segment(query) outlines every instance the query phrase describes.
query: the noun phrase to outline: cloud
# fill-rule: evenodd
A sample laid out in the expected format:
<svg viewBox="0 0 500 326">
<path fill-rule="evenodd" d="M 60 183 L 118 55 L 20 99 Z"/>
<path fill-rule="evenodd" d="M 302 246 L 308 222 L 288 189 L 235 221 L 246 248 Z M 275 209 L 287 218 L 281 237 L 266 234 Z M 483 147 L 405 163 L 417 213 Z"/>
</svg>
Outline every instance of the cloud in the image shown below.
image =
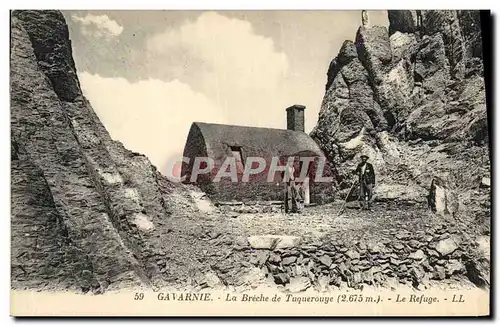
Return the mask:
<svg viewBox="0 0 500 326">
<path fill-rule="evenodd" d="M 71 17 L 74 22 L 82 25 L 82 33 L 87 36 L 106 37 L 115 37 L 119 35 L 123 32 L 124 28 L 115 21 L 111 19 L 106 15 L 98 15 L 88 14 L 84 17 L 76 15 L 72 15 Z"/>
<path fill-rule="evenodd" d="M 218 13 L 204 12 L 195 20 L 150 36 L 143 47 L 131 54 L 132 69 L 146 70 L 149 79 L 132 82 L 124 78 L 105 78 L 85 71 L 79 75 L 83 91 L 113 138 L 122 142 L 127 148 L 147 155 L 162 173 L 166 174 L 166 163 L 172 157 L 181 156 L 190 126 L 193 121 L 282 128 L 286 126 L 285 108 L 291 104 L 299 92 L 285 85 L 289 67 L 288 59 L 285 54 L 276 50 L 272 39 L 255 34 L 250 23 L 243 20 L 228 18 Z"/>
<path fill-rule="evenodd" d="M 78 74 L 84 94 L 88 98 L 97 114 L 110 133 L 111 137 L 122 142 L 128 149 L 145 154 L 160 171 L 165 175 L 168 160 L 174 157 L 181 157 L 189 129 L 193 121 L 202 121 L 218 123 L 227 123 L 226 117 L 212 102 L 203 95 L 192 90 L 190 86 L 176 80 L 169 82 L 153 79 L 144 80 L 132 83 L 123 78 L 107 78 L 85 72 Z"/>
<path fill-rule="evenodd" d="M 286 54 L 276 50 L 272 39 L 256 34 L 248 21 L 227 17 L 215 12 L 203 12 L 196 20 L 187 22 L 176 28 L 170 28 L 147 39 L 145 52 L 143 61 L 150 67 L 150 73 L 162 78 L 178 78 L 204 94 L 220 107 L 234 124 L 238 124 L 281 127 L 286 101 L 284 83 L 289 70 L 289 63 Z M 264 114 L 273 118 L 263 118 Z"/>
</svg>

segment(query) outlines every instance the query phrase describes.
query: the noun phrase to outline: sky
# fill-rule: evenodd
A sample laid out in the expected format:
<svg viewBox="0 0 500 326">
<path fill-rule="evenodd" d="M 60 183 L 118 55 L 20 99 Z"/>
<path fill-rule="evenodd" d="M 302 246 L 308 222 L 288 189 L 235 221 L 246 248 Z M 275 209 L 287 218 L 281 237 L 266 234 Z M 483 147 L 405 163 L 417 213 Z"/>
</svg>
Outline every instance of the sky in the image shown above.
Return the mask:
<svg viewBox="0 0 500 326">
<path fill-rule="evenodd" d="M 337 54 L 344 40 L 353 40 L 361 21 L 361 11 L 186 11 L 162 10 L 148 11 L 117 10 L 113 11 L 63 11 L 69 28 L 75 62 L 82 90 L 113 139 L 120 141 L 129 149 L 146 155 L 159 170 L 165 174 L 169 159 L 181 156 L 190 126 L 193 121 L 286 129 L 286 108 L 294 104 L 305 104 L 305 130 L 309 133 L 316 124 L 325 89 L 326 75 L 330 62 Z M 388 25 L 386 11 L 369 11 L 370 25 Z"/>
</svg>

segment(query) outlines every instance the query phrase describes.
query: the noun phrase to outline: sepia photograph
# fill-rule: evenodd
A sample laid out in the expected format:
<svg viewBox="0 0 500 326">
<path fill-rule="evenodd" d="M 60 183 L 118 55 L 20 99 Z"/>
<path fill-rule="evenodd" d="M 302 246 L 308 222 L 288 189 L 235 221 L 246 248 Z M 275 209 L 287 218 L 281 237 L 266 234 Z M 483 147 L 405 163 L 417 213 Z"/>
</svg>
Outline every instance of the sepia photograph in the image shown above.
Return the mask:
<svg viewBox="0 0 500 326">
<path fill-rule="evenodd" d="M 486 316 L 490 316 L 491 183 L 491 13 L 487 10 L 10 10 L 10 316 Z"/>
</svg>

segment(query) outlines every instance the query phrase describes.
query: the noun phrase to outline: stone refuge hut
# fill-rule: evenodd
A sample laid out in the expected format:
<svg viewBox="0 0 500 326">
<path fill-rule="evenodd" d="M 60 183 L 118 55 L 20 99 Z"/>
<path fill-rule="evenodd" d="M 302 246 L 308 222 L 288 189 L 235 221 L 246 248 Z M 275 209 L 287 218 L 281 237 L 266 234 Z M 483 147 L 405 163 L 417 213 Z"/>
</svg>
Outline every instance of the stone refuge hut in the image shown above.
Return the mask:
<svg viewBox="0 0 500 326">
<path fill-rule="evenodd" d="M 284 192 L 283 173 L 278 170 L 272 177 L 272 182 L 268 181 L 269 170 L 274 156 L 280 166 L 284 166 L 290 157 L 294 157 L 295 176 L 299 176 L 302 166 L 301 157 L 309 157 L 314 158 L 307 172 L 307 177 L 302 184 L 304 191 L 306 204 L 315 203 L 323 203 L 333 198 L 333 186 L 331 182 L 319 182 L 315 180 L 319 168 L 323 170 L 321 176 L 326 177 L 332 176 L 332 170 L 322 151 L 314 140 L 304 132 L 304 113 L 305 107 L 301 105 L 294 105 L 286 109 L 287 115 L 287 130 L 277 129 L 194 122 L 190 129 L 185 146 L 183 156 L 189 159 L 189 163 L 183 163 L 181 174 L 186 177 L 184 182 L 196 184 L 214 200 L 251 202 L 256 201 L 283 201 Z M 261 173 L 249 175 L 248 183 L 242 181 L 243 174 L 248 157 L 258 157 L 265 160 L 265 168 Z M 210 173 L 200 174 L 195 180 L 191 180 L 195 157 L 207 157 L 213 159 L 214 166 Z M 223 177 L 213 182 L 222 165 L 228 157 L 234 157 L 236 162 L 237 178 L 236 182 L 229 177 Z M 253 170 L 258 167 L 259 163 L 251 162 Z M 201 162 L 201 168 L 207 167 L 206 163 Z"/>
</svg>

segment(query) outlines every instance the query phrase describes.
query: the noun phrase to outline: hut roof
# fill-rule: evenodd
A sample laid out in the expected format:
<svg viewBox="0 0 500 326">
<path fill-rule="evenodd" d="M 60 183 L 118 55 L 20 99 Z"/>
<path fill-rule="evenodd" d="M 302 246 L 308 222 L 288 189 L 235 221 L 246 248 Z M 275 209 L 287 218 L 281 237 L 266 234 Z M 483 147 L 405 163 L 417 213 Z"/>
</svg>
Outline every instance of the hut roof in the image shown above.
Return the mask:
<svg viewBox="0 0 500 326">
<path fill-rule="evenodd" d="M 245 157 L 252 156 L 290 156 L 302 152 L 313 153 L 318 156 L 325 156 L 317 144 L 309 135 L 304 132 L 280 129 L 252 127 L 209 123 L 195 122 L 192 125 L 190 134 L 200 132 L 204 139 L 208 155 L 214 158 L 225 157 L 228 153 L 228 148 L 235 146 L 240 147 Z"/>
</svg>

